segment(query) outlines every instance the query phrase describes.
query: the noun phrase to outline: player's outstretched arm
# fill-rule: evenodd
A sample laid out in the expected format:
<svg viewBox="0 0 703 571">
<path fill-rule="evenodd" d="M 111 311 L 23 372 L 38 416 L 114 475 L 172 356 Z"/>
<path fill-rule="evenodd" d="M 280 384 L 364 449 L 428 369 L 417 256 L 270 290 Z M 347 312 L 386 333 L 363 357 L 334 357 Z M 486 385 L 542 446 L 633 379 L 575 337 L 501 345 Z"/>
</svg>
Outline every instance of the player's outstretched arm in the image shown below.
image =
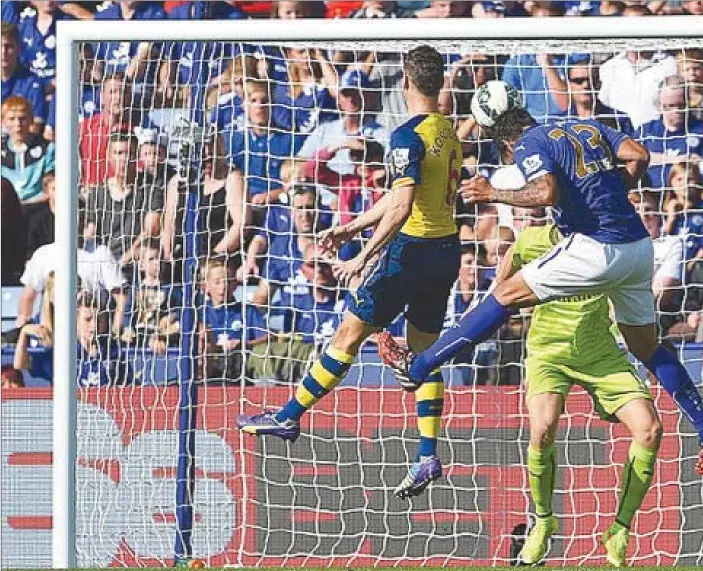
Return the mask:
<svg viewBox="0 0 703 571">
<path fill-rule="evenodd" d="M 346 283 L 361 273 L 364 268 L 397 233 L 411 214 L 415 191 L 415 184 L 400 186 L 384 196 L 382 200 L 387 200 L 386 206 L 384 206 L 383 213 L 372 236 L 359 254 L 350 261 L 336 263 L 337 278 Z"/>
<path fill-rule="evenodd" d="M 550 173 L 546 173 L 528 182 L 521 188 L 517 190 L 499 190 L 492 186 L 488 179 L 479 175 L 467 180 L 462 181 L 461 193 L 465 201 L 470 204 L 475 203 L 496 202 L 521 207 L 543 207 L 556 205 L 559 198 L 559 190 L 557 177 Z"/>
<path fill-rule="evenodd" d="M 638 182 L 646 172 L 650 161 L 650 153 L 644 146 L 630 138 L 626 138 L 618 147 L 616 155 L 618 160 L 624 162 L 625 173 L 624 177 L 626 186 L 628 190 L 636 187 Z"/>
</svg>

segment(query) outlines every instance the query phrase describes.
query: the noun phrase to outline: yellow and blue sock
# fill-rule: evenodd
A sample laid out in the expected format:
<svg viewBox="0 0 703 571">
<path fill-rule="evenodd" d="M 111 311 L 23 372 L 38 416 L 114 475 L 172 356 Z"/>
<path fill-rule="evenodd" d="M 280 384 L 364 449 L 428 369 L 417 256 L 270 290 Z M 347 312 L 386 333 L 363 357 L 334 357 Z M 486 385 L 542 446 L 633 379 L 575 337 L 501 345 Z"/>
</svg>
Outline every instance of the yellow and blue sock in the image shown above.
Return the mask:
<svg viewBox="0 0 703 571">
<path fill-rule="evenodd" d="M 329 346 L 319 360 L 314 363 L 296 390 L 295 396 L 277 413 L 276 419 L 279 423 L 288 420 L 299 420 L 305 412 L 335 388 L 346 375 L 355 357 L 333 347 Z"/>
<path fill-rule="evenodd" d="M 438 340 L 427 349 L 418 354 L 411 364 L 409 374 L 412 380 L 422 382 L 438 367 L 449 360 L 468 344 L 477 344 L 487 339 L 507 321 L 511 313 L 509 309 L 498 302 L 494 295 L 489 295 L 478 305 L 472 310 L 464 315 L 456 325 L 440 336 Z"/>
<path fill-rule="evenodd" d="M 436 455 L 437 441 L 439 435 L 444 404 L 444 383 L 441 373 L 439 368 L 430 374 L 426 382 L 421 385 L 415 393 L 418 419 L 418 426 L 420 434 L 420 442 L 416 461 L 419 457 Z"/>
</svg>

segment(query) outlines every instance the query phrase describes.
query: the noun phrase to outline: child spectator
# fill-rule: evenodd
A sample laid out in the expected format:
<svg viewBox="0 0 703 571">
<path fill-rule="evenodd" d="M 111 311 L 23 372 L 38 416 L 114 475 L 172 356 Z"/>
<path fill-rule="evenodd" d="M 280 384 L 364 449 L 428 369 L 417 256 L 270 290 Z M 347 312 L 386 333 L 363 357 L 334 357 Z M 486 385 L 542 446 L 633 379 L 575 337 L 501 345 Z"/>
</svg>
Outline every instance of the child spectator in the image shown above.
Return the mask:
<svg viewBox="0 0 703 571">
<path fill-rule="evenodd" d="M 666 186 L 672 164 L 692 160 L 700 163 L 703 152 L 703 122 L 687 115 L 686 93 L 684 84 L 679 76 L 672 76 L 663 81 L 660 91 L 659 103 L 662 114 L 661 118 L 642 125 L 639 134 L 640 141 L 650 152 L 650 165 L 648 172 L 653 188 L 662 188 Z"/>
<path fill-rule="evenodd" d="M 42 81 L 19 63 L 20 50 L 17 27 L 3 21 L 0 27 L 1 45 L 1 57 L 2 80 L 1 98 L 3 103 L 9 96 L 20 96 L 30 103 L 30 127 L 33 132 L 39 134 L 43 132 L 47 111 Z M 3 109 L 3 118 L 5 114 Z"/>
<path fill-rule="evenodd" d="M 130 384 L 135 381 L 134 376 L 126 361 L 124 352 L 119 342 L 109 335 L 109 314 L 101 305 L 98 299 L 89 292 L 83 291 L 78 294 L 77 315 L 78 367 L 77 382 L 80 387 L 111 386 Z"/>
<path fill-rule="evenodd" d="M 679 235 L 685 240 L 686 246 L 685 257 L 687 261 L 703 258 L 703 203 L 701 197 L 703 189 L 703 177 L 697 165 L 683 162 L 672 165 L 669 177 L 668 186 L 672 191 L 672 195 L 665 205 L 666 216 L 664 226 L 664 233 L 668 235 Z"/>
<path fill-rule="evenodd" d="M 43 190 L 48 199 L 36 205 L 32 216 L 27 219 L 27 259 L 31 258 L 35 251 L 40 247 L 54 242 L 55 226 L 55 173 L 52 171 L 45 174 L 42 180 Z"/>
<path fill-rule="evenodd" d="M 703 120 L 703 49 L 683 49 L 676 55 L 678 74 L 684 81 L 687 93 L 687 106 L 689 115 L 698 120 Z"/>
<path fill-rule="evenodd" d="M 284 286 L 281 297 L 272 309 L 272 312 L 283 316 L 283 332 L 269 342 L 256 347 L 247 362 L 247 376 L 256 379 L 271 379 L 292 383 L 298 381 L 302 376 L 313 353 L 321 348 L 331 337 L 339 325 L 344 308 L 344 302 L 340 297 L 340 292 L 329 262 L 322 259 L 316 245 L 310 244 L 305 248 L 304 259 L 301 271 L 308 283 L 292 286 Z"/>
<path fill-rule="evenodd" d="M 251 305 L 244 306 L 232 299 L 231 291 L 237 284 L 224 262 L 220 260 L 211 259 L 206 262 L 203 270 L 204 278 L 205 303 L 200 315 L 200 336 L 205 374 L 208 379 L 227 379 L 237 382 L 242 373 L 243 351 L 268 341 L 265 317 L 258 309 Z"/>
<path fill-rule="evenodd" d="M 10 96 L 2 102 L 2 116 L 3 136 L 1 145 L 3 158 L 2 163 L 2 176 L 10 180 L 21 202 L 25 205 L 46 201 L 48 197 L 43 191 L 43 185 L 42 180 L 45 174 L 54 170 L 55 151 L 53 143 L 48 143 L 39 136 L 30 132 L 32 121 L 32 110 L 29 101 L 19 96 Z"/>
<path fill-rule="evenodd" d="M 181 289 L 163 279 L 163 270 L 160 259 L 160 242 L 154 238 L 144 238 L 141 243 L 138 252 L 138 266 L 139 274 L 133 285 L 128 291 L 122 339 L 128 345 L 134 344 L 151 348 L 155 353 L 164 354 L 168 347 L 176 345 L 179 337 L 180 327 L 178 316 L 182 301 Z"/>
<path fill-rule="evenodd" d="M 19 284 L 19 279 L 23 271 L 26 258 L 26 227 L 23 216 L 22 207 L 11 183 L 8 179 L 2 177 L 2 193 L 0 199 L 1 216 L 0 227 L 1 236 L 0 241 L 1 246 L 0 261 L 1 266 L 0 275 L 2 286 L 11 286 Z"/>
<path fill-rule="evenodd" d="M 43 296 L 39 322 L 35 324 L 28 323 L 21 328 L 15 349 L 13 365 L 16 370 L 27 370 L 32 376 L 50 380 L 53 376 L 53 370 L 52 361 L 53 357 L 54 321 L 54 272 L 51 272 L 47 278 Z"/>
</svg>

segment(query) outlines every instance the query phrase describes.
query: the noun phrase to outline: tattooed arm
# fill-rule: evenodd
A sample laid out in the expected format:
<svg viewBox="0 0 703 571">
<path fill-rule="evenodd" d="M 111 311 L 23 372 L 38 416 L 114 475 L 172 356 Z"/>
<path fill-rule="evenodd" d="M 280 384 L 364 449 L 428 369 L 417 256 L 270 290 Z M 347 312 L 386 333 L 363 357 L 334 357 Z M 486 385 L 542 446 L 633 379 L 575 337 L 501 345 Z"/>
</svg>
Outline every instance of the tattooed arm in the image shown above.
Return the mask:
<svg viewBox="0 0 703 571">
<path fill-rule="evenodd" d="M 559 189 L 556 176 L 548 172 L 527 183 L 521 188 L 517 190 L 500 190 L 493 187 L 485 177 L 479 176 L 462 182 L 461 193 L 467 203 L 497 202 L 520 207 L 536 207 L 553 206 L 557 204 L 559 197 Z"/>
</svg>

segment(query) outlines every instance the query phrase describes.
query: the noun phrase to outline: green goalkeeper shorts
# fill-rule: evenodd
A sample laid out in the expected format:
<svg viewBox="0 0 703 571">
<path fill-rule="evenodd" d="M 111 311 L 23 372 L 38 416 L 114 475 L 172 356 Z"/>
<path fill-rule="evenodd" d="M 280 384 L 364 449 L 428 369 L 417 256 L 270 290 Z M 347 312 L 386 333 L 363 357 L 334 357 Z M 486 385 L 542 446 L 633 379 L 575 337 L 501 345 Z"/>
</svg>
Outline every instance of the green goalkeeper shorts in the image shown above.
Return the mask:
<svg viewBox="0 0 703 571">
<path fill-rule="evenodd" d="M 578 370 L 563 364 L 550 363 L 541 359 L 527 358 L 526 363 L 527 395 L 528 402 L 535 395 L 550 393 L 561 394 L 565 402 L 573 384 L 581 386 L 590 394 L 596 411 L 602 419 L 617 423 L 615 413 L 628 402 L 640 398 L 652 400 L 649 389 L 631 365 L 625 359 L 597 364 Z"/>
</svg>

